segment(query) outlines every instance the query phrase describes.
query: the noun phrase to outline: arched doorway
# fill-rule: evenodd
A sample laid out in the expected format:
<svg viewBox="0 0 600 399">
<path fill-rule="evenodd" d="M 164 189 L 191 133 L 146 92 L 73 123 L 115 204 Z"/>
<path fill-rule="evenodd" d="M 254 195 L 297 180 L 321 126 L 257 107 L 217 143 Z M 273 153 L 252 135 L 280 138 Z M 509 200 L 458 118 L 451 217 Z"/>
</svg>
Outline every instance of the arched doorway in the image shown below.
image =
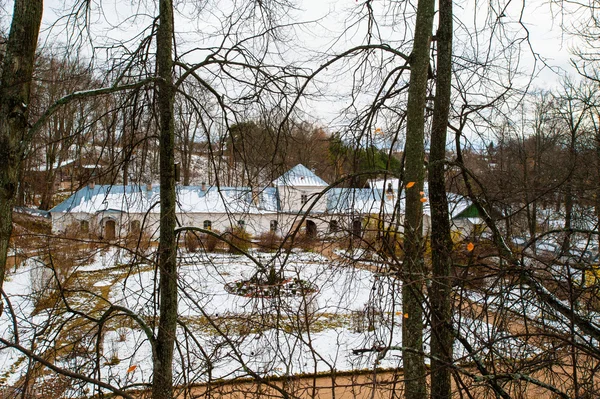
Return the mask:
<svg viewBox="0 0 600 399">
<path fill-rule="evenodd" d="M 316 223 L 310 220 L 307 220 L 306 223 L 306 234 L 308 238 L 316 238 L 317 234 L 317 227 Z"/>
<path fill-rule="evenodd" d="M 113 220 L 109 219 L 105 221 L 104 232 L 104 238 L 107 240 L 115 240 L 116 236 L 116 222 Z"/>
<path fill-rule="evenodd" d="M 360 238 L 362 235 L 362 223 L 360 219 L 354 219 L 352 222 L 352 233 L 355 238 Z"/>
</svg>

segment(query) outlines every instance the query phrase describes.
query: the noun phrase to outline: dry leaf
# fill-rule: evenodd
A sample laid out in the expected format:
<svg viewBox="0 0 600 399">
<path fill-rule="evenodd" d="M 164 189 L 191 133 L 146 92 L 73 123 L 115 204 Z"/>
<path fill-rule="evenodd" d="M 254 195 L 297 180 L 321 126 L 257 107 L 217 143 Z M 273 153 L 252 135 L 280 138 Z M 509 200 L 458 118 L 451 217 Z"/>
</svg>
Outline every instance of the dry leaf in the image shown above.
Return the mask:
<svg viewBox="0 0 600 399">
<path fill-rule="evenodd" d="M 474 244 L 471 242 L 470 241 L 467 245 L 467 250 L 470 252 L 474 250 Z"/>
<path fill-rule="evenodd" d="M 406 185 L 406 187 L 407 189 L 413 187 L 415 184 L 415 182 L 413 181 L 409 182 Z"/>
<path fill-rule="evenodd" d="M 137 367 L 137 365 L 133 365 L 131 366 L 127 369 L 127 373 L 132 373 Z"/>
</svg>

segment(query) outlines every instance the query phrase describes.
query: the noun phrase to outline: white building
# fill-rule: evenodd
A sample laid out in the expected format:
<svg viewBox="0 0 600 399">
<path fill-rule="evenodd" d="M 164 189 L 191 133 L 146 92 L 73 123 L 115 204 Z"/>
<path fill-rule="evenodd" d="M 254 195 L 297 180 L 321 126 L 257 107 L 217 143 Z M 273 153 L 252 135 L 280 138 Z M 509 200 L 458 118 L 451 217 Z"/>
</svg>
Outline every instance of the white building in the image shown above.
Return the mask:
<svg viewBox="0 0 600 399">
<path fill-rule="evenodd" d="M 373 182 L 372 187 L 363 189 L 330 187 L 327 183 L 304 166 L 299 164 L 272 182 L 271 187 L 256 188 L 246 187 L 188 186 L 177 186 L 177 209 L 178 225 L 186 227 L 198 227 L 222 232 L 234 227 L 242 227 L 255 236 L 269 231 L 284 235 L 296 228 L 311 236 L 349 232 L 356 235 L 361 234 L 367 223 L 367 215 L 386 222 L 402 224 L 402 201 L 398 201 L 397 192 L 393 185 L 385 189 L 380 182 Z M 91 185 L 80 190 L 51 210 L 53 232 L 60 233 L 68 229 L 83 234 L 91 233 L 110 240 L 143 230 L 157 239 L 160 208 L 159 187 L 132 185 Z M 430 227 L 426 210 L 424 220 L 425 231 Z"/>
<path fill-rule="evenodd" d="M 304 166 L 299 164 L 274 181 L 271 187 L 255 188 L 245 187 L 177 186 L 177 212 L 179 225 L 199 227 L 223 232 L 230 228 L 238 226 L 244 228 L 253 235 L 273 231 L 283 235 L 299 225 L 308 234 L 314 236 L 325 233 L 340 231 L 350 228 L 359 229 L 362 215 L 393 211 L 393 203 L 386 204 L 382 199 L 382 189 L 347 189 L 334 188 L 327 190 L 328 184 Z M 113 239 L 141 229 L 157 237 L 160 208 L 159 187 L 132 185 L 89 185 L 50 210 L 53 232 L 58 233 L 73 228 L 84 234 L 93 233 L 107 239 Z"/>
</svg>

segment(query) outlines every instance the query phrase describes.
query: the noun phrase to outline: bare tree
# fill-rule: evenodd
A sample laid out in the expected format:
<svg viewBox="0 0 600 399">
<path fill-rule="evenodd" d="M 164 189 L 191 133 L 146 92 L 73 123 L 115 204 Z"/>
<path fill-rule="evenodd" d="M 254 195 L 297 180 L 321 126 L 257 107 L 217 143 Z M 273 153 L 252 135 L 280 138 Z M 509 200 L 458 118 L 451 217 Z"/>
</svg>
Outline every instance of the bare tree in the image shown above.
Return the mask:
<svg viewBox="0 0 600 399">
<path fill-rule="evenodd" d="M 13 16 L 10 33 L 7 40 L 2 65 L 0 83 L 0 158 L 4 160 L 0 169 L 0 288 L 4 278 L 9 242 L 12 230 L 12 209 L 15 202 L 18 189 L 18 175 L 23 155 L 30 143 L 27 136 L 29 122 L 28 115 L 28 110 L 37 43 L 42 14 L 42 1 L 19 0 L 14 2 Z"/>
<path fill-rule="evenodd" d="M 404 176 L 407 182 L 415 182 L 414 187 L 406 190 L 406 209 L 404 225 L 404 247 L 405 255 L 402 268 L 403 282 L 403 310 L 408 316 L 403 324 L 403 356 L 406 381 L 405 399 L 422 399 L 426 397 L 426 375 L 423 351 L 423 310 L 422 305 L 425 269 L 423 254 L 423 211 L 422 192 L 424 184 L 424 144 L 425 110 L 430 59 L 429 55 L 434 13 L 434 1 L 419 0 L 417 10 L 414 43 L 410 59 L 411 72 L 407 105 L 407 116 Z"/>
<path fill-rule="evenodd" d="M 449 327 L 453 319 L 452 288 L 452 243 L 446 187 L 446 152 L 447 128 L 449 119 L 452 84 L 452 51 L 453 23 L 452 0 L 439 0 L 439 27 L 436 35 L 438 51 L 437 57 L 436 92 L 431 132 L 431 142 L 429 158 L 429 171 L 428 175 L 432 222 L 431 243 L 432 283 L 429 291 L 431 314 L 431 398 L 450 398 L 452 394 L 451 379 L 452 370 L 450 366 L 453 362 L 453 330 Z"/>
<path fill-rule="evenodd" d="M 173 85 L 173 62 L 172 53 L 174 36 L 173 3 L 169 0 L 162 0 L 159 4 L 159 25 L 157 31 L 157 69 L 160 80 L 158 84 L 158 97 L 160 157 L 160 235 L 157 267 L 159 271 L 160 316 L 156 341 L 156 348 L 152 387 L 153 399 L 167 399 L 173 397 L 173 357 L 178 315 L 177 304 L 178 300 L 177 275 L 177 247 L 175 231 L 176 224 L 175 155 L 174 103 L 175 93 Z"/>
</svg>

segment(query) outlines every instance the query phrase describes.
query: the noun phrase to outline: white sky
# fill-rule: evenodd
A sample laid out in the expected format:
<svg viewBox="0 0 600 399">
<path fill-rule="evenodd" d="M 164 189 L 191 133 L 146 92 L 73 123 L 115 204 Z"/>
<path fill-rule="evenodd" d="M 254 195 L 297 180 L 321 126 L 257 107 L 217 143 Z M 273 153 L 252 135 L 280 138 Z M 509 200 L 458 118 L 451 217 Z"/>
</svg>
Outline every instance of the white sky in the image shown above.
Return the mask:
<svg viewBox="0 0 600 399">
<path fill-rule="evenodd" d="M 538 88 L 551 88 L 559 84 L 560 76 L 555 71 L 562 70 L 575 76 L 575 71 L 570 65 L 570 50 L 574 41 L 562 32 L 561 23 L 570 26 L 570 20 L 560 17 L 558 7 L 551 9 L 547 2 L 539 0 L 532 2 L 527 1 L 524 9 L 521 1 L 500 0 L 509 6 L 504 6 L 496 0 L 484 1 L 457 0 L 455 4 L 456 30 L 455 52 L 458 57 L 465 50 L 464 43 L 473 44 L 471 39 L 464 36 L 465 30 L 479 30 L 477 51 L 483 53 L 489 46 L 486 38 L 502 33 L 515 38 L 523 38 L 526 28 L 529 32 L 532 50 L 556 70 L 545 69 L 538 63 L 538 70 L 533 71 L 533 57 L 527 43 L 522 43 L 519 50 L 521 59 L 519 67 L 523 72 L 539 74 L 532 86 Z M 332 48 L 339 51 L 364 42 L 366 23 L 356 21 L 366 13 L 365 0 L 298 0 L 296 9 L 289 14 L 288 20 L 279 22 L 319 21 L 290 29 L 288 36 L 291 40 L 277 47 L 285 52 L 288 59 L 296 61 L 315 56 Z M 92 32 L 96 45 L 107 39 L 121 40 L 126 38 L 131 40 L 129 48 L 137 47 L 138 37 L 151 22 L 156 12 L 154 1 L 142 1 L 96 0 L 92 3 L 95 10 L 102 10 L 102 14 L 92 14 L 90 18 Z M 210 42 L 206 34 L 219 28 L 227 12 L 237 4 L 242 4 L 241 0 L 219 0 L 219 7 L 206 6 L 210 0 L 203 0 L 204 11 L 198 14 L 192 6 L 180 7 L 176 25 L 179 50 Z M 314 101 L 304 100 L 307 119 L 329 125 L 342 108 L 349 104 L 350 74 L 343 74 L 336 70 L 323 78 L 319 87 L 310 87 L 314 92 L 327 93 L 328 97 Z M 399 40 L 412 37 L 410 20 L 397 17 L 400 13 L 389 8 L 390 4 L 380 0 L 370 1 L 377 22 L 381 38 L 393 46 Z M 71 5 L 59 0 L 46 0 L 45 5 L 43 37 L 51 37 L 43 42 L 47 47 L 55 43 L 77 40 L 56 27 L 49 29 L 60 15 L 65 22 L 65 10 L 70 9 Z M 488 21 L 494 21 L 501 11 L 505 14 L 494 32 L 484 30 Z M 411 13 L 412 7 L 401 2 L 394 2 L 396 7 L 405 7 Z M 316 61 L 304 61 L 302 67 L 313 67 L 317 65 Z M 10 17 L 4 12 L 0 21 L 6 24 Z M 7 11 L 13 9 L 10 0 L 3 5 Z M 364 103 L 370 101 L 371 97 L 364 96 Z M 103 57 L 105 52 L 99 51 L 96 56 Z M 337 118 L 336 123 L 345 123 L 343 119 Z M 410 51 L 410 46 L 405 46 L 404 51 Z M 525 27 L 518 24 L 519 17 Z M 195 56 L 199 59 L 203 56 L 199 53 Z M 506 78 L 499 76 L 499 81 Z"/>
</svg>

